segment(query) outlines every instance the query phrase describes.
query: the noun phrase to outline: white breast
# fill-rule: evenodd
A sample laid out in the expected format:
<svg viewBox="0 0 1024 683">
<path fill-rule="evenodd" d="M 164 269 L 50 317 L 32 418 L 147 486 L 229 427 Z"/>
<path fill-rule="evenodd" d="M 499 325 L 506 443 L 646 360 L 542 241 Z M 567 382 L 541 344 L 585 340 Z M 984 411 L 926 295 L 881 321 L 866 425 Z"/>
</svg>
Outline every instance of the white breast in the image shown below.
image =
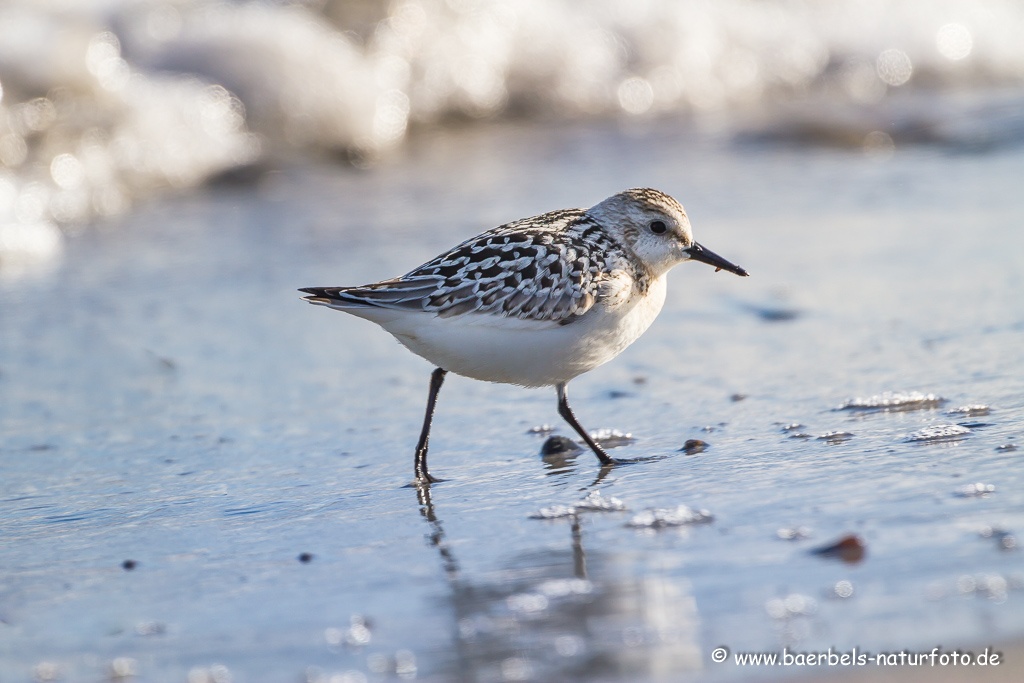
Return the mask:
<svg viewBox="0 0 1024 683">
<path fill-rule="evenodd" d="M 580 319 L 566 326 L 548 322 L 477 314 L 440 318 L 432 314 L 402 315 L 389 320 L 375 320 L 413 352 L 445 370 L 480 380 L 528 386 L 549 386 L 568 381 L 611 360 L 648 329 L 662 308 L 666 294 L 666 277 L 654 281 L 642 297 L 633 290 L 632 284 L 597 304 Z"/>
</svg>

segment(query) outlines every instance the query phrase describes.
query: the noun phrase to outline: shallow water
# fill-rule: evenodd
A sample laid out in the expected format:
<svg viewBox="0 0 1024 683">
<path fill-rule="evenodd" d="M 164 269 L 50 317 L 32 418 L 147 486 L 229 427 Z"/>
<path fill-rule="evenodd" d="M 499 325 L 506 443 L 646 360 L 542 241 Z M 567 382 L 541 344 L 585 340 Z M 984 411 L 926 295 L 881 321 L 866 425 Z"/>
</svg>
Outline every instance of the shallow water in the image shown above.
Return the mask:
<svg viewBox="0 0 1024 683">
<path fill-rule="evenodd" d="M 744 670 L 711 662 L 710 652 L 857 647 L 874 651 L 986 644 L 1024 637 L 1024 575 L 1013 535 L 1024 531 L 1024 306 L 1023 151 L 959 154 L 930 147 L 900 149 L 887 162 L 855 152 L 735 144 L 711 139 L 664 122 L 656 125 L 490 126 L 417 137 L 398 157 L 372 170 L 303 166 L 265 175 L 253 186 L 223 187 L 155 203 L 69 239 L 61 262 L 0 282 L 0 444 L 5 571 L 0 583 L 0 679 L 86 681 L 130 670 L 144 681 L 511 680 L 560 681 L 735 680 L 795 673 L 784 669 Z M 584 425 L 633 434 L 616 456 L 661 458 L 601 473 L 589 452 L 540 458 L 545 422 L 567 437 L 551 390 L 526 390 L 450 377 L 441 394 L 431 445 L 431 472 L 447 480 L 424 495 L 407 488 L 430 368 L 367 322 L 302 304 L 296 287 L 363 283 L 399 274 L 485 227 L 554 208 L 592 204 L 615 191 L 638 184 L 659 187 L 684 201 L 700 242 L 752 272 L 746 280 L 691 263 L 673 271 L 666 308 L 650 331 L 618 359 L 572 383 L 572 404 Z M 551 521 L 530 518 L 545 507 L 576 504 L 594 490 L 621 500 L 629 511 L 588 511 Z M 635 516 L 682 506 L 710 512 L 711 522 L 661 528 L 630 527 Z M 887 391 L 944 397 L 913 410 L 841 410 L 848 401 L 882 404 Z M 859 563 L 810 552 L 852 533 L 866 545 Z M 914 441 L 911 436 L 935 424 L 972 424 L 955 438 Z M 974 403 L 989 406 L 985 416 L 948 412 Z M 709 444 L 693 456 L 679 450 L 690 438 Z"/>
</svg>

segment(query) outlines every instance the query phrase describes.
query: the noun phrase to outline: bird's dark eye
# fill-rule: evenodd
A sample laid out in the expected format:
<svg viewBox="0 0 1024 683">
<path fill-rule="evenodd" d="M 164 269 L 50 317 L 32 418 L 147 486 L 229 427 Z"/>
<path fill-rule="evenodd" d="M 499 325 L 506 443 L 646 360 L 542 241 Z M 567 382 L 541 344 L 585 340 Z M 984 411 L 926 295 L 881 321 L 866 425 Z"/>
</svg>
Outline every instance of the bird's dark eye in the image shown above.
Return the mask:
<svg viewBox="0 0 1024 683">
<path fill-rule="evenodd" d="M 649 227 L 651 231 L 656 234 L 662 234 L 667 230 L 667 226 L 664 222 L 659 220 L 655 220 L 650 223 Z"/>
</svg>

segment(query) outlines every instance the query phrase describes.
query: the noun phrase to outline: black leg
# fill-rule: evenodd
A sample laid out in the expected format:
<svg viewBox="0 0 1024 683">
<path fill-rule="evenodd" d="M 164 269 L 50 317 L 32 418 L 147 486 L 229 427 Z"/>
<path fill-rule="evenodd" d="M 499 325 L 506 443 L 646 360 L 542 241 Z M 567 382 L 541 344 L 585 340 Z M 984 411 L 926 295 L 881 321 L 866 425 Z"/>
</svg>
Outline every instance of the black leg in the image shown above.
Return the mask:
<svg viewBox="0 0 1024 683">
<path fill-rule="evenodd" d="M 590 436 L 577 420 L 567 401 L 567 394 L 566 390 L 567 384 L 563 382 L 557 385 L 558 401 L 558 407 L 559 413 L 580 436 L 593 451 L 600 461 L 602 465 L 615 465 L 617 461 L 610 457 Z"/>
<path fill-rule="evenodd" d="M 432 372 L 424 422 L 416 449 L 414 460 L 414 470 L 415 476 L 414 485 L 423 485 L 443 481 L 432 476 L 428 473 L 426 456 L 428 449 L 429 435 L 438 394 L 443 383 L 447 371 L 441 368 L 437 368 Z"/>
</svg>

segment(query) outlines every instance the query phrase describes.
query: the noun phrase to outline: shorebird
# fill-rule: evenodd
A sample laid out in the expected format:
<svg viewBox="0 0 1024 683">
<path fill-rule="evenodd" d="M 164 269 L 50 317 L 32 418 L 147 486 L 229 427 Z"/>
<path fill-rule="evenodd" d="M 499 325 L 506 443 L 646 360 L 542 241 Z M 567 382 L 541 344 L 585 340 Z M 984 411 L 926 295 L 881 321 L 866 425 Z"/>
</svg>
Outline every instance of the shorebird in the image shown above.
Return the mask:
<svg viewBox="0 0 1024 683">
<path fill-rule="evenodd" d="M 613 359 L 647 329 L 659 313 L 666 298 L 666 273 L 676 264 L 695 260 L 745 277 L 748 272 L 694 242 L 687 214 L 679 202 L 663 192 L 642 187 L 618 193 L 588 209 L 563 209 L 507 223 L 472 238 L 402 276 L 363 286 L 302 288 L 307 301 L 355 315 L 380 325 L 408 349 L 437 366 L 431 376 L 424 422 L 414 455 L 414 485 L 422 486 L 439 481 L 428 472 L 427 459 L 429 435 L 437 398 L 447 371 L 479 380 L 531 387 L 555 386 L 560 414 L 596 455 L 604 467 L 622 462 L 610 457 L 577 420 L 567 400 L 568 381 Z"/>
</svg>

